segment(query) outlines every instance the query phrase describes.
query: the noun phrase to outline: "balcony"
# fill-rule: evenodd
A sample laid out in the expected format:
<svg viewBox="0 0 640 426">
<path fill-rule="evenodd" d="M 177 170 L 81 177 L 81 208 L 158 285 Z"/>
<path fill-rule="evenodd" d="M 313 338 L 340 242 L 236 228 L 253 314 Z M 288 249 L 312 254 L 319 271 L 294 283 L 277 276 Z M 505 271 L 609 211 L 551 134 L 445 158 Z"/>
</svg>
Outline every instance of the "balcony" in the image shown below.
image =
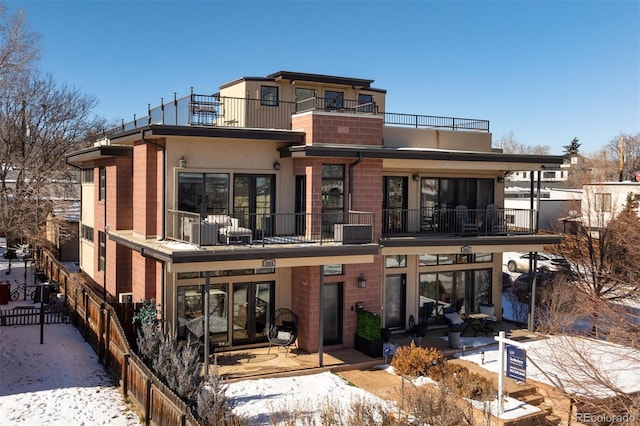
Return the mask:
<svg viewBox="0 0 640 426">
<path fill-rule="evenodd" d="M 212 214 L 202 217 L 200 214 L 176 210 L 169 210 L 167 216 L 167 238 L 173 240 L 199 246 L 240 246 L 263 247 L 277 245 L 303 245 L 307 244 L 320 245 L 334 244 L 349 245 L 367 244 L 373 242 L 373 228 L 374 218 L 372 213 L 364 212 L 350 212 L 342 214 L 328 213 L 255 213 L 235 212 L 229 215 L 223 214 Z"/>
<path fill-rule="evenodd" d="M 135 114 L 133 120 L 128 122 L 122 121 L 121 125 L 105 131 L 105 137 L 113 137 L 119 134 L 153 124 L 208 127 L 213 126 L 287 130 L 291 130 L 291 115 L 309 111 L 319 111 L 382 116 L 385 125 L 419 128 L 433 128 L 460 131 L 459 130 L 489 132 L 489 120 L 433 116 L 386 112 L 380 111 L 378 105 L 374 102 L 361 103 L 355 100 L 314 97 L 296 102 L 288 101 L 271 101 L 249 98 L 238 98 L 215 95 L 201 95 L 193 93 L 166 103 L 162 98 L 160 106 L 152 108 L 148 106 L 147 114 L 138 118 Z"/>
<path fill-rule="evenodd" d="M 441 238 L 451 236 L 492 236 L 524 234 L 535 234 L 536 210 L 522 209 L 507 209 L 491 206 L 486 209 L 468 209 L 464 208 L 444 209 L 429 208 L 417 209 L 383 209 L 382 214 L 383 218 L 382 231 L 383 238 L 412 236 Z"/>
</svg>

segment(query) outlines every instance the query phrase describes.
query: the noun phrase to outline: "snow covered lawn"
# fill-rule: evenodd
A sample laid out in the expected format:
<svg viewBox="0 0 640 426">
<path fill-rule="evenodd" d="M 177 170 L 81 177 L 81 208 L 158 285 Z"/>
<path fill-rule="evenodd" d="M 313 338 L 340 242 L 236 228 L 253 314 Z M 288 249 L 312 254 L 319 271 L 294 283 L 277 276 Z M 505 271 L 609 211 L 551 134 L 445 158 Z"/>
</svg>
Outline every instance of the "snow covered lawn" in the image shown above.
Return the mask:
<svg viewBox="0 0 640 426">
<path fill-rule="evenodd" d="M 125 403 L 122 394 L 99 362 L 97 356 L 75 327 L 69 324 L 44 325 L 44 344 L 40 345 L 40 327 L 36 325 L 25 325 L 0 328 L 0 417 L 2 425 L 134 425 L 140 424 L 140 419 Z"/>
</svg>

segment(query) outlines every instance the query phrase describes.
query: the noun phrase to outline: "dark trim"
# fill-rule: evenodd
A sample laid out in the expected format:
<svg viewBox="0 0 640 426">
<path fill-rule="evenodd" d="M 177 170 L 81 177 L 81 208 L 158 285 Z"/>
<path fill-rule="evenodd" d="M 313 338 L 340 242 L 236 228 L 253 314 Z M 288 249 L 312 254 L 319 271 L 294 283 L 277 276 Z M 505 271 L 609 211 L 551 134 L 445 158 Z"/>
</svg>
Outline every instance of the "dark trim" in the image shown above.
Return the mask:
<svg viewBox="0 0 640 426">
<path fill-rule="evenodd" d="M 216 127 L 161 125 L 153 124 L 127 131 L 116 135 L 110 139 L 114 142 L 121 138 L 127 137 L 145 132 L 145 138 L 175 136 L 200 137 L 212 137 L 242 139 L 265 140 L 272 140 L 297 143 L 304 143 L 305 133 L 296 131 L 286 130 L 249 129 L 236 127 Z"/>
<path fill-rule="evenodd" d="M 360 146 L 329 146 L 325 145 L 301 146 L 295 146 L 278 148 L 282 158 L 291 157 L 295 153 L 303 153 L 308 157 L 370 158 L 383 159 L 401 159 L 451 161 L 461 161 L 519 163 L 554 164 L 562 164 L 564 157 L 557 155 L 537 155 L 509 154 L 489 152 L 450 151 L 433 149 L 414 149 L 410 150 L 399 148 Z"/>
<path fill-rule="evenodd" d="M 109 239 L 142 254 L 141 255 L 174 264 L 183 263 L 219 261 L 244 260 L 290 258 L 301 258 L 325 256 L 341 256 L 378 254 L 380 246 L 376 244 L 329 246 L 312 245 L 302 250 L 298 246 L 284 247 L 261 246 L 245 247 L 238 250 L 223 250 L 219 251 L 194 249 L 193 251 L 184 251 L 169 253 L 145 246 L 113 234 L 109 234 Z"/>
<path fill-rule="evenodd" d="M 81 163 L 89 161 L 94 161 L 99 159 L 115 157 L 133 157 L 133 151 L 132 147 L 128 146 L 101 145 L 88 148 L 68 154 L 66 157 L 66 162 L 70 164 L 77 163 Z"/>
<path fill-rule="evenodd" d="M 275 81 L 280 80 L 297 80 L 307 82 L 313 82 L 331 84 L 353 86 L 360 88 L 367 89 L 374 80 L 353 78 L 316 74 L 312 74 L 286 71 L 278 71 L 278 72 L 268 75 L 267 78 L 273 78 Z"/>
<path fill-rule="evenodd" d="M 509 246 L 523 244 L 557 244 L 561 243 L 562 237 L 556 234 L 540 234 L 538 235 L 514 235 L 462 237 L 438 238 L 431 237 L 425 238 L 415 237 L 381 238 L 380 244 L 385 247 L 422 247 L 463 246 L 467 245 L 472 247 L 483 246 Z"/>
</svg>

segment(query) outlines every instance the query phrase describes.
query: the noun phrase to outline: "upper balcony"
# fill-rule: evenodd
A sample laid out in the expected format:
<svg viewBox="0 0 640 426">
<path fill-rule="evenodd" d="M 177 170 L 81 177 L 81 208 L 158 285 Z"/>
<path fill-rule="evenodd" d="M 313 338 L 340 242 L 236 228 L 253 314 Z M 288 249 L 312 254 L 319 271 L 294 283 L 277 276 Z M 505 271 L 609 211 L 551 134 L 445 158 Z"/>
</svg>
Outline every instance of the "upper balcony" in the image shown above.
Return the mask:
<svg viewBox="0 0 640 426">
<path fill-rule="evenodd" d="M 374 214 L 367 212 L 327 213 L 256 213 L 237 211 L 231 214 L 210 214 L 203 217 L 197 213 L 169 209 L 167 219 L 167 239 L 191 244 L 199 247 L 208 246 L 231 246 L 272 247 L 276 245 L 354 245 L 369 244 L 373 242 Z"/>
<path fill-rule="evenodd" d="M 174 97 L 173 101 L 165 102 L 162 98 L 160 106 L 152 108 L 149 103 L 147 114 L 141 117 L 134 116 L 132 121 L 127 122 L 123 119 L 121 125 L 105 131 L 105 137 L 113 137 L 125 132 L 153 124 L 184 126 L 200 126 L 237 127 L 265 129 L 291 130 L 291 115 L 311 111 L 323 111 L 335 113 L 362 114 L 382 116 L 384 125 L 420 128 L 489 132 L 489 120 L 433 116 L 387 112 L 381 111 L 375 102 L 362 103 L 355 100 L 314 97 L 296 102 L 279 100 L 275 102 L 263 99 L 230 97 L 217 95 L 201 95 L 193 93 L 181 98 Z"/>
</svg>

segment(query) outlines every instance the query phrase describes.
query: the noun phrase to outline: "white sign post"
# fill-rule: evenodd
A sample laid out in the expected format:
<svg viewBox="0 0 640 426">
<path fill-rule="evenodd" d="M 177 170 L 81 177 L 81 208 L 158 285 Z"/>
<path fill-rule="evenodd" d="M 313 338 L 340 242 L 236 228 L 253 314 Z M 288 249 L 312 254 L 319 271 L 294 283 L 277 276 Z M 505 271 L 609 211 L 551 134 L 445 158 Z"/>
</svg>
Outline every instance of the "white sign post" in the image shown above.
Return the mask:
<svg viewBox="0 0 640 426">
<path fill-rule="evenodd" d="M 505 331 L 500 331 L 498 337 L 494 337 L 495 340 L 499 342 L 499 356 L 498 360 L 499 364 L 498 383 L 498 416 L 502 415 L 504 411 L 503 401 L 504 387 L 505 363 L 505 345 L 508 344 L 519 348 L 523 348 L 522 344 L 516 341 L 505 338 Z"/>
</svg>

